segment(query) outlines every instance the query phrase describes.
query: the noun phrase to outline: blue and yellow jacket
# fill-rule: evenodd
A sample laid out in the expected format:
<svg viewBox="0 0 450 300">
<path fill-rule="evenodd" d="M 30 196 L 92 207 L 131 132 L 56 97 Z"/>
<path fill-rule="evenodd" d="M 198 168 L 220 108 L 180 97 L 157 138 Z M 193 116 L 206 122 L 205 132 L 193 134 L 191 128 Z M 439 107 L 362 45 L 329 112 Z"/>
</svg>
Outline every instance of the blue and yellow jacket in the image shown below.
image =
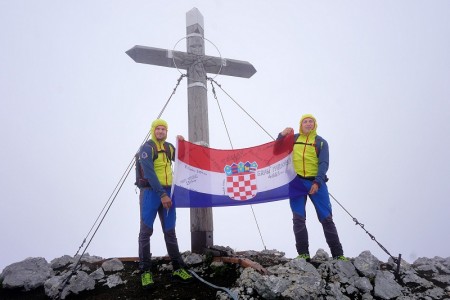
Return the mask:
<svg viewBox="0 0 450 300">
<path fill-rule="evenodd" d="M 300 176 L 307 179 L 312 180 L 321 186 L 328 180 L 326 175 L 329 165 L 329 150 L 327 141 L 316 133 L 317 127 L 317 122 L 313 115 L 307 114 L 302 116 L 300 123 L 299 133 L 294 135 L 293 156 L 293 163 L 296 173 Z M 301 124 L 304 118 L 311 118 L 314 120 L 315 126 L 307 135 L 302 132 L 301 128 Z"/>
<path fill-rule="evenodd" d="M 143 144 L 139 151 L 139 162 L 143 172 L 143 176 L 148 182 L 150 187 L 161 197 L 166 193 L 164 188 L 171 187 L 173 179 L 172 166 L 171 160 L 172 162 L 175 158 L 175 149 L 173 145 L 165 141 L 158 141 L 154 136 L 155 127 L 162 125 L 167 128 L 167 123 L 163 120 L 159 119 L 152 122 L 151 133 L 151 142 L 149 141 Z M 169 156 L 166 150 L 165 143 L 169 150 Z M 157 155 L 155 155 L 154 150 L 156 147 Z M 150 144 L 153 143 L 154 147 Z"/>
</svg>

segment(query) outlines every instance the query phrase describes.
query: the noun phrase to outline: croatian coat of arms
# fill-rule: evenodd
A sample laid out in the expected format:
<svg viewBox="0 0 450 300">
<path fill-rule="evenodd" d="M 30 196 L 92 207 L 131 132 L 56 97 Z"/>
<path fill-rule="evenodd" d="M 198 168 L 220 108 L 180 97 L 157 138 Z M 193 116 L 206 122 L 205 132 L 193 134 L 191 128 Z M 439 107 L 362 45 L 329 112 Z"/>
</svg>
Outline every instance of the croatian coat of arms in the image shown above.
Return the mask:
<svg viewBox="0 0 450 300">
<path fill-rule="evenodd" d="M 244 162 L 234 163 L 230 165 L 226 165 L 224 169 L 226 175 L 226 190 L 227 194 L 231 199 L 236 200 L 243 201 L 251 199 L 257 195 L 256 171 L 258 166 L 256 162 L 251 163 L 247 161 L 248 162 Z"/>
</svg>

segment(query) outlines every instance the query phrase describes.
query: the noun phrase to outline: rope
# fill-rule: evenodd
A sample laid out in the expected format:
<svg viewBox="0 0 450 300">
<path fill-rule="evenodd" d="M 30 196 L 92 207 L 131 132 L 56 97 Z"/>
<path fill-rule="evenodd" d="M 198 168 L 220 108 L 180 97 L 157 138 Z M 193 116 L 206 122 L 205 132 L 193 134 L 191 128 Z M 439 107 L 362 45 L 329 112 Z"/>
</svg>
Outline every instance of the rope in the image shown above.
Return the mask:
<svg viewBox="0 0 450 300">
<path fill-rule="evenodd" d="M 198 275 L 192 270 L 188 270 L 190 273 L 200 281 L 216 289 L 222 290 L 229 294 L 233 300 L 238 300 L 238 295 L 236 292 L 232 292 L 232 291 L 226 288 L 217 286 L 205 280 Z"/>
<path fill-rule="evenodd" d="M 223 122 L 228 138 L 229 141 L 232 149 L 233 149 L 233 147 L 230 135 L 224 117 L 221 107 L 216 94 L 214 86 L 212 81 L 210 81 L 210 82 L 212 89 L 213 95 L 216 100 L 221 116 Z"/>
<path fill-rule="evenodd" d="M 63 288 L 61 288 L 59 294 L 58 299 L 60 299 L 64 287 L 69 281 L 72 276 L 75 275 L 79 267 L 82 258 L 96 234 L 101 225 L 120 191 L 135 163 L 135 157 L 133 154 L 133 158 L 128 165 L 115 187 L 113 191 L 106 202 L 86 236 L 83 240 L 75 255 L 76 257 L 79 252 L 83 247 L 87 239 L 91 233 L 97 223 L 98 224 L 84 249 L 81 254 L 78 260 L 74 266 L 71 272 L 62 283 Z M 187 75 L 182 74 L 179 78 L 171 94 L 162 109 L 157 118 L 159 119 L 163 113 L 169 102 L 175 93 L 181 81 Z M 140 146 L 142 146 L 149 138 L 151 133 L 149 131 Z M 107 208 L 105 212 L 106 206 Z"/>
<path fill-rule="evenodd" d="M 86 236 L 83 240 L 82 244 L 79 247 L 74 257 L 78 255 L 79 251 L 82 249 L 87 238 L 90 234 L 100 218 L 104 211 L 114 194 L 115 192 L 117 197 L 118 190 L 117 192 L 117 189 L 122 185 L 129 173 L 131 169 L 131 168 L 134 164 L 134 157 L 128 165 L 125 172 L 124 172 L 112 192 L 104 206 L 100 212 L 92 226 Z M 112 201 L 114 201 L 115 197 L 115 195 L 113 199 Z M 85 251 L 82 251 L 84 252 L 80 255 L 83 255 Z M 92 237 L 89 242 L 89 244 L 92 239 Z"/>
<path fill-rule="evenodd" d="M 119 183 L 119 187 L 108 207 L 91 237 L 88 243 L 84 249 L 78 260 L 74 266 L 71 272 L 67 277 L 62 283 L 63 287 L 60 291 L 58 298 L 59 299 L 60 298 L 63 291 L 64 287 L 69 281 L 72 276 L 76 274 L 80 266 L 80 263 L 82 258 L 93 239 L 95 235 L 100 227 L 116 198 L 122 187 L 128 175 L 132 168 L 127 168 L 127 170 L 123 173 L 127 175 L 126 176 L 122 175 L 123 180 Z M 83 242 L 83 244 L 86 239 L 86 237 Z"/>
<path fill-rule="evenodd" d="M 228 127 L 227 127 L 223 113 L 214 87 L 213 82 L 217 84 L 220 88 L 220 85 L 215 81 L 211 78 L 206 78 L 210 81 L 213 95 L 216 100 L 217 104 L 218 105 L 222 120 L 230 143 L 231 149 L 234 149 L 229 132 Z M 257 220 L 256 215 L 253 208 L 253 205 L 250 205 L 252 212 L 261 240 L 262 243 L 265 250 L 267 250 L 259 225 L 258 221 Z M 249 115 L 232 97 L 230 97 L 228 93 L 226 93 L 244 112 L 262 128 L 262 126 L 257 123 L 254 118 Z"/>
<path fill-rule="evenodd" d="M 360 223 L 356 218 L 352 216 L 344 206 L 330 193 L 329 194 L 341 207 L 352 219 L 355 223 L 355 225 L 359 225 L 369 236 L 372 240 L 376 242 L 381 249 L 392 258 L 395 263 L 396 263 L 398 268 L 397 269 L 399 268 L 401 254 L 400 253 L 399 258 L 397 258 L 391 255 L 389 251 L 380 243 L 376 240 L 375 236 L 371 234 L 368 230 L 365 229 L 364 224 Z"/>
<path fill-rule="evenodd" d="M 265 250 L 267 250 L 266 246 L 264 242 L 263 237 L 261 233 L 261 231 L 257 220 L 256 217 L 253 207 L 253 205 L 250 205 L 255 221 L 257 227 L 262 243 Z"/>
<path fill-rule="evenodd" d="M 181 74 L 181 75 L 178 79 L 176 84 L 172 92 L 158 116 L 157 119 L 159 119 L 167 106 L 173 95 L 175 94 L 178 87 L 182 79 L 188 75 L 185 74 Z M 145 139 L 144 143 L 146 141 Z M 143 144 L 142 142 L 141 146 Z"/>
<path fill-rule="evenodd" d="M 268 131 L 263 128 L 241 105 L 238 104 L 236 100 L 235 100 L 222 88 L 220 84 L 216 82 L 213 78 L 207 77 L 207 80 L 211 80 L 210 81 L 215 83 L 233 102 L 245 113 L 246 113 L 248 117 L 249 117 L 273 140 L 275 140 L 275 138 L 268 133 Z"/>
<path fill-rule="evenodd" d="M 397 265 L 397 274 L 400 266 L 401 254 L 397 258 L 390 254 L 388 250 L 380 243 L 376 239 L 373 235 L 364 228 L 364 224 L 361 223 L 355 218 L 344 208 L 342 204 L 338 202 L 336 198 L 330 193 L 329 194 L 352 218 L 356 225 L 360 225 L 363 230 L 369 235 L 371 239 L 375 241 L 383 251 L 389 255 Z M 214 79 L 208 77 L 207 79 L 211 81 L 212 89 L 214 96 L 218 102 L 214 87 L 212 83 L 214 83 L 242 110 L 265 132 L 274 140 L 275 140 L 253 117 L 249 115 L 249 113 L 232 98 Z M 253 207 L 251 206 L 260 235 L 263 242 L 264 248 L 265 248 L 264 242 L 262 238 L 261 232 L 253 210 Z M 225 125 L 224 119 L 222 114 L 222 116 L 223 121 Z M 226 128 L 229 139 L 228 129 Z M 223 112 L 220 110 L 221 114 Z M 231 145 L 231 139 L 230 142 Z M 220 109 L 220 105 L 219 108 Z"/>
</svg>

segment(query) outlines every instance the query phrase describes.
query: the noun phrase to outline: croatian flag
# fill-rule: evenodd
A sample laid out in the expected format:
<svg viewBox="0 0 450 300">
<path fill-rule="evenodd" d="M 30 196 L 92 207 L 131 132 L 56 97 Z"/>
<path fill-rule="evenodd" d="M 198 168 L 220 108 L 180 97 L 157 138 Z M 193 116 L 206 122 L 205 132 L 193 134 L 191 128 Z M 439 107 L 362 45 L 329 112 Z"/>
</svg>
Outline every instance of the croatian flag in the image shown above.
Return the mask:
<svg viewBox="0 0 450 300">
<path fill-rule="evenodd" d="M 184 141 L 178 141 L 176 149 L 176 157 L 174 183 L 172 187 L 172 198 L 177 207 L 212 207 L 254 204 L 286 199 L 292 196 L 306 195 L 307 191 L 298 179 L 294 170 L 292 162 L 293 133 L 279 140 L 250 148 L 230 150 L 224 150 L 209 148 Z"/>
</svg>

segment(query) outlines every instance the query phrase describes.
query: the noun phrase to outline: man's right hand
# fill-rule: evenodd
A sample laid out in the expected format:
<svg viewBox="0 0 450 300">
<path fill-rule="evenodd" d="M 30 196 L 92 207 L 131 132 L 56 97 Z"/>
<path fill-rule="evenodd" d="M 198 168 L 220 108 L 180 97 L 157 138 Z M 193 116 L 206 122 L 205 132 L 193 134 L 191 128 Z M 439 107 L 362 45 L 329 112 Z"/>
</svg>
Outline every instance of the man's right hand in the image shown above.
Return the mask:
<svg viewBox="0 0 450 300">
<path fill-rule="evenodd" d="M 281 133 L 282 136 L 285 136 L 292 132 L 293 132 L 293 128 L 289 127 L 285 128 Z"/>
<path fill-rule="evenodd" d="M 161 200 L 162 204 L 165 209 L 170 209 L 172 205 L 172 201 L 170 197 L 167 195 L 166 195 L 161 198 Z"/>
</svg>

